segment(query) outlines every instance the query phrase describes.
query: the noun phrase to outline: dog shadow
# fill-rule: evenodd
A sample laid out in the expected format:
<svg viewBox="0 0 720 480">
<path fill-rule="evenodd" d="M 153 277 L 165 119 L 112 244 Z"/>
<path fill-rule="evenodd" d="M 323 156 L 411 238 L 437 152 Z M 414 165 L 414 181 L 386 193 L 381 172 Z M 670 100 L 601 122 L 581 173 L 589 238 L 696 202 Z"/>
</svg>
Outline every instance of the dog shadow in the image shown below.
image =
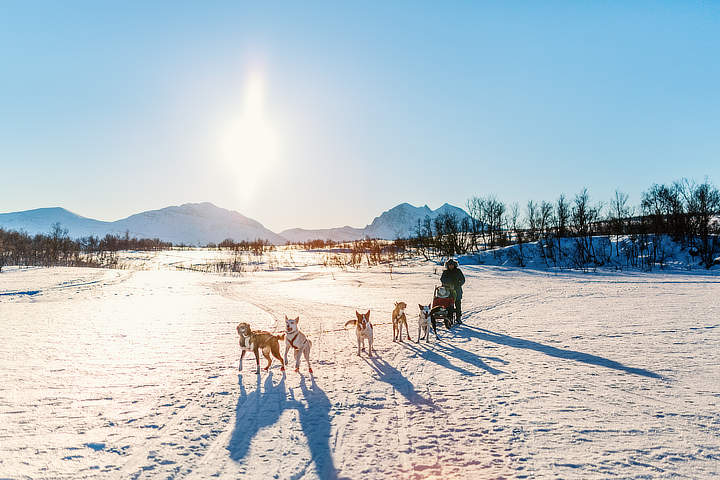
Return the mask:
<svg viewBox="0 0 720 480">
<path fill-rule="evenodd" d="M 301 426 L 307 440 L 313 462 L 316 467 L 319 479 L 338 479 L 338 473 L 334 463 L 330 447 L 331 429 L 330 415 L 331 403 L 324 391 L 316 383 L 314 377 L 310 374 L 310 387 L 307 386 L 306 377 L 302 374 L 299 386 L 307 403 L 307 408 L 299 404 L 295 407 L 298 409 Z"/>
<path fill-rule="evenodd" d="M 310 376 L 310 387 L 307 386 L 305 375 L 301 376 L 300 388 L 307 405 L 295 399 L 292 390 L 287 390 L 285 382 L 286 378 L 284 374 L 278 383 L 274 385 L 272 372 L 269 372 L 265 380 L 261 385 L 261 375 L 257 375 L 256 390 L 248 394 L 242 380 L 242 374 L 238 375 L 240 392 L 236 410 L 236 424 L 227 447 L 231 459 L 241 463 L 247 455 L 252 441 L 259 431 L 278 422 L 279 418 L 285 410 L 294 409 L 298 411 L 300 423 L 310 451 L 312 460 L 316 467 L 320 479 L 338 479 L 338 473 L 333 460 L 330 445 L 331 424 L 330 419 L 331 402 L 325 393 L 316 383 L 314 377 Z"/>
<path fill-rule="evenodd" d="M 464 335 L 467 335 L 481 340 L 511 347 L 531 350 L 543 353 L 549 356 L 569 360 L 571 360 L 612 369 L 635 375 L 643 376 L 648 378 L 663 379 L 661 375 L 646 369 L 630 367 L 616 361 L 596 355 L 586 353 L 572 350 L 559 348 L 537 342 L 503 334 L 465 324 L 462 324 L 459 331 Z"/>
<path fill-rule="evenodd" d="M 256 374 L 257 380 L 255 391 L 248 394 L 242 381 L 242 375 L 238 374 L 240 393 L 236 409 L 236 424 L 227 447 L 231 459 L 238 462 L 244 459 L 248 452 L 252 440 L 260 430 L 276 423 L 284 410 L 293 406 L 287 399 L 284 374 L 276 386 L 273 382 L 273 375 L 270 371 L 261 386 L 261 376 Z"/>
<path fill-rule="evenodd" d="M 456 347 L 441 340 L 433 343 L 436 348 L 443 353 L 475 367 L 484 370 L 493 375 L 499 375 L 506 372 L 493 367 L 483 360 L 486 359 L 507 365 L 506 361 L 493 357 L 482 357 L 467 350 Z M 419 357 L 432 362 L 440 366 L 457 372 L 466 376 L 474 376 L 478 374 L 456 365 L 453 365 L 447 357 L 433 350 L 432 345 L 414 344 L 408 343 L 405 347 L 415 352 Z"/>
<path fill-rule="evenodd" d="M 433 409 L 437 408 L 432 401 L 427 399 L 417 392 L 413 384 L 397 369 L 378 356 L 363 359 L 374 371 L 377 375 L 377 379 L 393 386 L 395 390 L 402 394 L 411 404 L 418 406 L 427 406 Z"/>
</svg>

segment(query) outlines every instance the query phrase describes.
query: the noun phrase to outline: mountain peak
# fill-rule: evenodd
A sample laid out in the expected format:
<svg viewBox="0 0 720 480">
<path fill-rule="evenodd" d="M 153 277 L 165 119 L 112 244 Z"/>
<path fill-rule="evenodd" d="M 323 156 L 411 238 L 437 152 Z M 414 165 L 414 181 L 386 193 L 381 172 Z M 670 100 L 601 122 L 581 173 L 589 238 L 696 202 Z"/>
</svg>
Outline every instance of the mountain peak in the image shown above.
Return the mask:
<svg viewBox="0 0 720 480">
<path fill-rule="evenodd" d="M 447 203 L 435 210 L 431 210 L 426 204 L 422 207 L 416 207 L 408 203 L 402 203 L 383 213 L 372 221 L 365 229 L 367 236 L 374 238 L 379 238 L 392 240 L 398 238 L 407 238 L 414 235 L 418 222 L 423 222 L 426 216 L 432 219 L 444 213 L 455 213 L 460 221 L 468 214 L 463 210 Z"/>
<path fill-rule="evenodd" d="M 171 206 L 160 209 L 141 212 L 113 222 L 104 222 L 79 216 L 61 207 L 52 207 L 4 214 L 0 214 L 0 227 L 15 230 L 24 230 L 30 233 L 46 233 L 54 223 L 58 222 L 68 229 L 72 238 L 94 235 L 102 237 L 108 234 L 121 234 L 128 230 L 130 235 L 140 238 L 157 238 L 175 243 L 198 244 L 217 243 L 227 238 L 231 238 L 236 241 L 263 239 L 276 244 L 284 244 L 285 240 L 256 221 L 244 216 L 238 212 L 218 207 L 209 202 L 187 203 L 177 206 Z"/>
</svg>

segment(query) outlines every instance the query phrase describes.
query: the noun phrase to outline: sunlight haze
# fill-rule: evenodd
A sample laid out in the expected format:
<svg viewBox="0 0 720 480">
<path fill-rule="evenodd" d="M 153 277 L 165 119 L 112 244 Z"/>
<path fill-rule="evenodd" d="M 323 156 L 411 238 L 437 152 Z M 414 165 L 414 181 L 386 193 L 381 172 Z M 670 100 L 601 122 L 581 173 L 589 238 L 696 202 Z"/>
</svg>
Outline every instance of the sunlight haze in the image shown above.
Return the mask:
<svg viewBox="0 0 720 480">
<path fill-rule="evenodd" d="M 435 208 L 446 202 L 462 207 L 470 196 L 494 193 L 508 203 L 556 199 L 562 191 L 571 197 L 587 186 L 594 201 L 608 201 L 616 187 L 630 194 L 632 204 L 654 182 L 662 183 L 685 177 L 720 181 L 720 115 L 719 14 L 717 4 L 681 2 L 558 2 L 499 4 L 481 2 L 282 3 L 267 7 L 243 2 L 182 3 L 156 2 L 96 3 L 6 2 L 0 6 L 1 103 L 0 156 L 6 181 L 0 195 L 2 213 L 57 205 L 91 218 L 114 220 L 142 211 L 191 202 L 208 202 L 243 213 L 275 231 L 295 227 L 363 226 L 382 212 L 402 202 Z"/>
</svg>

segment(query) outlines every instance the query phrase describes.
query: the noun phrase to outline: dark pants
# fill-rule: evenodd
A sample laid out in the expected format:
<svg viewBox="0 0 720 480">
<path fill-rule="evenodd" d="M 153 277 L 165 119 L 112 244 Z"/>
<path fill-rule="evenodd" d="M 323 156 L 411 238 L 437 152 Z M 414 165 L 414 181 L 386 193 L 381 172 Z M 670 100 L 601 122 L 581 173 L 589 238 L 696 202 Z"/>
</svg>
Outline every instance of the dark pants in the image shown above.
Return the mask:
<svg viewBox="0 0 720 480">
<path fill-rule="evenodd" d="M 458 320 L 461 318 L 461 297 L 455 299 L 455 315 Z"/>
</svg>

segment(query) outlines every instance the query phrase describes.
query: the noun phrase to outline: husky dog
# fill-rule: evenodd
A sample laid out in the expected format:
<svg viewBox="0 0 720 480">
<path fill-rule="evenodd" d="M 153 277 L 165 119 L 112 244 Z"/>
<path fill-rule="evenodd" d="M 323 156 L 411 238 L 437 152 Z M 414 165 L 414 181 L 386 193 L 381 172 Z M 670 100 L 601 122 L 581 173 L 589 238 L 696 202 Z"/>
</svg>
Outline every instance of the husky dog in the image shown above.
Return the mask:
<svg viewBox="0 0 720 480">
<path fill-rule="evenodd" d="M 285 364 L 287 364 L 288 351 L 292 348 L 294 349 L 294 355 L 296 366 L 295 371 L 298 373 L 301 359 L 301 353 L 305 358 L 309 369 L 309 373 L 314 373 L 310 365 L 309 357 L 312 343 L 298 328 L 299 316 L 294 319 L 290 319 L 285 315 L 286 328 L 285 345 Z"/>
<path fill-rule="evenodd" d="M 370 309 L 364 315 L 356 311 L 356 315 L 357 319 L 350 320 L 344 324 L 345 326 L 352 325 L 356 326 L 357 345 L 358 345 L 357 355 L 361 355 L 361 346 L 363 352 L 366 338 L 368 341 L 368 355 L 372 358 L 373 350 L 373 327 L 369 319 L 370 315 Z"/>
<path fill-rule="evenodd" d="M 439 338 L 437 334 L 436 323 L 434 319 L 432 318 L 430 305 L 422 305 L 418 304 L 419 308 L 418 321 L 418 344 L 423 337 L 427 341 L 429 341 L 430 329 L 431 325 L 432 327 L 437 339 Z"/>
<path fill-rule="evenodd" d="M 240 323 L 237 327 L 237 331 L 240 337 L 241 355 L 239 365 L 239 370 L 242 371 L 242 361 L 247 351 L 253 351 L 256 359 L 257 373 L 260 373 L 259 358 L 259 351 L 261 350 L 268 363 L 264 370 L 267 371 L 271 365 L 272 361 L 271 354 L 281 362 L 281 370 L 284 370 L 285 363 L 280 355 L 279 340 L 284 339 L 284 334 L 277 336 L 265 331 L 252 331 L 248 323 Z"/>
<path fill-rule="evenodd" d="M 393 341 L 397 341 L 402 342 L 402 327 L 404 323 L 406 331 L 407 335 L 407 338 L 410 339 L 408 328 L 407 320 L 405 312 L 407 305 L 405 302 L 396 302 L 395 307 L 392 313 L 393 333 Z"/>
</svg>

